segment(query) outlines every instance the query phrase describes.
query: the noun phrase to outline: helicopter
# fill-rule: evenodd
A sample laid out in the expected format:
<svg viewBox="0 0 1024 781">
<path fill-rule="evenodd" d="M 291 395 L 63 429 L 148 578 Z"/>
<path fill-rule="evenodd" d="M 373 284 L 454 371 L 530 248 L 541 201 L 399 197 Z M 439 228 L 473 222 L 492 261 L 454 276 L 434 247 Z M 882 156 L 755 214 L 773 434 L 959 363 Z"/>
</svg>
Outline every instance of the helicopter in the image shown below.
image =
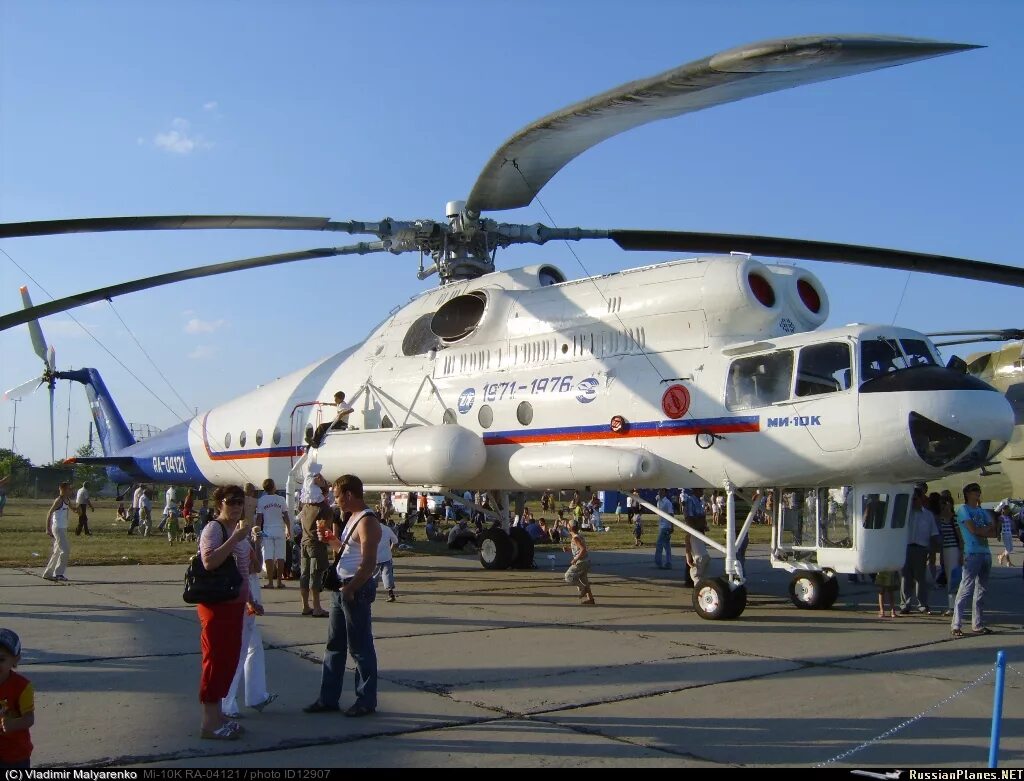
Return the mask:
<svg viewBox="0 0 1024 781">
<path fill-rule="evenodd" d="M 541 118 L 509 138 L 487 163 L 466 199 L 448 202 L 444 220 L 335 221 L 327 218 L 195 215 L 74 219 L 0 224 L 0 239 L 95 231 L 227 229 L 309 230 L 373 235 L 374 241 L 256 257 L 133 280 L 41 304 L 0 316 L 0 330 L 28 323 L 34 347 L 45 363 L 43 382 L 66 379 L 84 384 L 105 455 L 81 461 L 105 465 L 115 481 L 260 482 L 268 476 L 291 491 L 315 463 L 327 477 L 356 473 L 370 490 L 412 489 L 452 495 L 454 489 L 490 490 L 498 509 L 496 525 L 480 534 L 480 561 L 487 570 L 531 566 L 533 542 L 510 522 L 510 492 L 558 487 L 617 488 L 676 486 L 723 489 L 728 499 L 724 546 L 649 504 L 649 510 L 723 552 L 725 575 L 695 583 L 692 605 L 704 619 L 737 619 L 746 606 L 745 576 L 738 555 L 753 515 L 739 529 L 735 496 L 742 486 L 777 486 L 771 563 L 792 573 L 791 596 L 800 608 L 828 607 L 838 595 L 837 574 L 899 568 L 903 564 L 911 483 L 987 464 L 1009 441 L 1015 419 L 1007 400 L 986 383 L 944 363 L 926 335 L 896 326 L 861 324 L 823 330 L 829 311 L 828 293 L 813 272 L 795 266 L 763 262 L 753 256 L 852 263 L 1024 286 L 1024 269 L 978 261 L 865 246 L 773 237 L 655 230 L 567 228 L 500 223 L 483 214 L 524 206 L 572 159 L 607 138 L 643 124 L 770 92 L 967 50 L 974 46 L 897 37 L 836 35 L 787 38 L 741 46 L 603 93 Z M 37 319 L 81 305 L 175 282 L 308 259 L 384 252 L 420 254 L 419 278 L 437 275 L 440 284 L 393 312 L 361 342 L 140 442 L 134 442 L 96 369 L 58 371 Z M 499 271 L 494 260 L 501 248 L 554 241 L 611 240 L 624 250 L 697 253 L 701 256 L 574 280 L 552 262 Z M 332 413 L 330 398 L 340 388 L 355 409 L 350 427 L 314 435 Z"/>
</svg>

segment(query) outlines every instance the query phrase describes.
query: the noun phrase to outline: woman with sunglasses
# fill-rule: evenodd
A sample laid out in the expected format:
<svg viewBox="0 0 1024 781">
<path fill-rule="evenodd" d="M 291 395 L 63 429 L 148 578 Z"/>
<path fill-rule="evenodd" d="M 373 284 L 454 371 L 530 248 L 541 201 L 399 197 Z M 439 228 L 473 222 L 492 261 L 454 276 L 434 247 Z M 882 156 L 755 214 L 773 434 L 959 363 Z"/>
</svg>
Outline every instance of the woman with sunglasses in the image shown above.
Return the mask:
<svg viewBox="0 0 1024 781">
<path fill-rule="evenodd" d="M 250 568 L 251 547 L 247 540 L 250 528 L 242 519 L 244 507 L 244 492 L 239 485 L 217 487 L 213 495 L 216 517 L 205 526 L 200 537 L 199 550 L 204 568 L 214 570 L 223 564 L 229 556 L 234 556 L 239 572 L 244 574 L 239 597 L 232 601 L 197 605 L 201 628 L 202 665 L 199 694 L 202 709 L 201 738 L 214 740 L 236 740 L 243 730 L 238 723 L 227 719 L 222 712 L 221 701 L 228 694 L 240 657 L 244 611 L 251 598 L 246 575 Z M 249 605 L 255 614 L 262 614 L 262 606 Z"/>
</svg>

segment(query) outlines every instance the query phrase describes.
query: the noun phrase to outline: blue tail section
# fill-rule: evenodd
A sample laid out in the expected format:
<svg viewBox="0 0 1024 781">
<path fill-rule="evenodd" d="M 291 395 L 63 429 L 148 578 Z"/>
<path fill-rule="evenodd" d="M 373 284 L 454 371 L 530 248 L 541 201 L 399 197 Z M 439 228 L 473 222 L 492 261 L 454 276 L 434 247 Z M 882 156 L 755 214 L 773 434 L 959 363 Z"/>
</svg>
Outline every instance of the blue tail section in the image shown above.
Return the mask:
<svg viewBox="0 0 1024 781">
<path fill-rule="evenodd" d="M 97 430 L 103 454 L 107 456 L 115 456 L 136 442 L 110 395 L 98 371 L 92 368 L 84 368 L 79 370 L 56 372 L 55 376 L 59 379 L 65 379 L 75 381 L 84 385 L 92 414 Z"/>
</svg>

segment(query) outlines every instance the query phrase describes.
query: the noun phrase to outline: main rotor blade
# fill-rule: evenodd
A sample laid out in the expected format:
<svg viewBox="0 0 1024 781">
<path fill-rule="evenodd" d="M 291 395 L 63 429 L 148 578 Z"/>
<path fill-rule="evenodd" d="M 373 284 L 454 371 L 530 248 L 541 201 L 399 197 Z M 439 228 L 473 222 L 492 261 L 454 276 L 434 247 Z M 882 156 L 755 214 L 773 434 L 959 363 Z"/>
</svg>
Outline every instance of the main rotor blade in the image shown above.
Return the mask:
<svg viewBox="0 0 1024 781">
<path fill-rule="evenodd" d="M 38 357 L 52 370 L 48 363 L 48 359 L 46 342 L 38 322 L 34 320 L 28 322 L 28 327 L 33 348 Z M 20 289 L 24 309 L 31 309 L 33 305 L 27 286 L 22 286 Z"/>
<path fill-rule="evenodd" d="M 311 217 L 220 215 L 172 215 L 165 216 L 110 217 L 51 220 L 0 224 L 0 239 L 33 236 L 91 232 L 162 230 L 245 229 L 328 231 L 377 234 L 381 223 L 345 222 L 332 221 L 328 218 Z"/>
<path fill-rule="evenodd" d="M 467 200 L 467 210 L 475 213 L 526 206 L 558 171 L 582 152 L 611 137 L 644 124 L 759 95 L 979 47 L 973 45 L 884 36 L 825 35 L 771 40 L 735 48 L 676 68 L 649 78 L 631 82 L 543 117 L 510 137 L 495 153 L 483 169 Z"/>
<path fill-rule="evenodd" d="M 4 401 L 11 400 L 20 399 L 28 395 L 38 389 L 44 382 L 37 378 L 24 383 L 9 390 L 4 393 L 0 400 Z"/>
<path fill-rule="evenodd" d="M 1024 287 L 1024 268 L 946 256 L 858 245 L 774 237 L 687 232 L 629 230 L 610 230 L 607 235 L 624 250 L 726 253 L 735 251 L 770 257 L 835 262 L 874 267 L 922 272 L 1020 287 Z"/>
<path fill-rule="evenodd" d="M 16 325 L 97 301 L 108 300 L 113 297 L 186 280 L 195 279 L 238 271 L 305 260 L 352 254 L 364 254 L 387 251 L 390 245 L 384 242 L 361 242 L 354 245 L 339 247 L 313 249 L 244 259 L 181 270 L 114 285 L 78 294 L 16 312 L 0 316 L 0 332 Z"/>
</svg>

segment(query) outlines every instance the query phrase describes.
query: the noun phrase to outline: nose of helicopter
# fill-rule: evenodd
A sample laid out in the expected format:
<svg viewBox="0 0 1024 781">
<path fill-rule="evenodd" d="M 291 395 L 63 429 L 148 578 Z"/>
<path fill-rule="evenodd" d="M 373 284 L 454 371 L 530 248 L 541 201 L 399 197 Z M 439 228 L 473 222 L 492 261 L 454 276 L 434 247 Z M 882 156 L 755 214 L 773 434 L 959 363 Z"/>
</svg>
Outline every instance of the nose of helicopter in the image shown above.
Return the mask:
<svg viewBox="0 0 1024 781">
<path fill-rule="evenodd" d="M 880 413 L 904 431 L 907 454 L 919 469 L 919 475 L 963 472 L 981 467 L 1005 447 L 1013 433 L 1014 417 L 1012 407 L 1002 394 L 977 378 L 940 367 L 926 367 L 888 375 L 864 384 L 861 388 L 862 398 L 868 409 L 874 407 L 875 416 Z"/>
</svg>

